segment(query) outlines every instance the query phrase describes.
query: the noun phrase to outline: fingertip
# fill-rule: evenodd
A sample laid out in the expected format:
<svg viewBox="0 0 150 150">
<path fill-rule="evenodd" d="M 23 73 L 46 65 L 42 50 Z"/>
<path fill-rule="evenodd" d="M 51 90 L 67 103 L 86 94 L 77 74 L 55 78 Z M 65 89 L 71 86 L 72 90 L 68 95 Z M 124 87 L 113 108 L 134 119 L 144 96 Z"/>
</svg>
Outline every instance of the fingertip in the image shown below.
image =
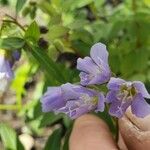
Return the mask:
<svg viewBox="0 0 150 150">
<path fill-rule="evenodd" d="M 93 115 L 87 114 L 80 117 L 75 121 L 72 133 L 70 139 L 69 143 L 70 147 L 70 150 L 82 150 L 84 149 L 89 150 L 93 149 L 96 150 L 113 149 L 117 149 L 110 132 L 108 127 L 106 123 L 102 120 L 95 116 Z"/>
<path fill-rule="evenodd" d="M 108 127 L 105 122 L 96 116 L 94 115 L 88 114 L 86 114 L 76 119 L 74 126 L 75 127 L 89 127 L 90 124 L 90 126 L 93 125 L 91 126 L 95 125 L 93 126 L 99 125 L 103 128 L 107 128 L 105 129 L 109 130 Z"/>
</svg>

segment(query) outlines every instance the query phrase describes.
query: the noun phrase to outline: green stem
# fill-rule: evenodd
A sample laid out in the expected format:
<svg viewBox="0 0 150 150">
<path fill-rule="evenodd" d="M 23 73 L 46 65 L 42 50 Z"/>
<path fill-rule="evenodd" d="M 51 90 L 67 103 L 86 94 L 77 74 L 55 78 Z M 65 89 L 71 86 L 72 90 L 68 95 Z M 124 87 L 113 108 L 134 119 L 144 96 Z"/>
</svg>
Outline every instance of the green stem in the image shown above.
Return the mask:
<svg viewBox="0 0 150 150">
<path fill-rule="evenodd" d="M 23 30 L 21 31 L 25 31 L 24 27 L 19 23 L 17 21 L 13 20 L 3 20 L 3 22 L 13 23 L 14 24 L 18 26 L 19 27 L 21 27 L 19 28 Z"/>
<path fill-rule="evenodd" d="M 7 14 L 6 15 L 7 17 L 11 19 L 12 20 L 2 20 L 5 22 L 9 22 L 15 24 L 20 27 L 23 31 L 25 31 L 24 27 L 17 21 L 17 19 Z"/>
<path fill-rule="evenodd" d="M 2 103 L 0 106 L 0 110 L 18 110 L 22 107 L 19 105 L 2 105 Z"/>
<path fill-rule="evenodd" d="M 116 142 L 118 142 L 119 136 L 119 129 L 118 118 L 115 118 L 116 128 L 116 133 L 115 138 Z"/>
<path fill-rule="evenodd" d="M 137 9 L 136 4 L 136 0 L 132 0 L 132 9 L 135 14 L 136 11 L 136 7 Z"/>
<path fill-rule="evenodd" d="M 115 138 L 116 144 L 118 142 L 119 136 L 119 129 L 118 118 L 114 117 L 111 117 L 113 124 L 115 127 Z"/>
</svg>

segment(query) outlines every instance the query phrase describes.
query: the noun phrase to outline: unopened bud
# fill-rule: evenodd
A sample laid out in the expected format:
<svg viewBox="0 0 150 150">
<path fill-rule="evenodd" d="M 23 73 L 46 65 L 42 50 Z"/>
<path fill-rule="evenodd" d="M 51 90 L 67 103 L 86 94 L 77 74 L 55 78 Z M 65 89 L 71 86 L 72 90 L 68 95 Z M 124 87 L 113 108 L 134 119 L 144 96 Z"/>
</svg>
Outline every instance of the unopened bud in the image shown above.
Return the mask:
<svg viewBox="0 0 150 150">
<path fill-rule="evenodd" d="M 40 38 L 38 42 L 39 47 L 40 47 L 44 49 L 48 49 L 49 45 L 48 40 L 47 42 L 44 38 Z"/>
</svg>

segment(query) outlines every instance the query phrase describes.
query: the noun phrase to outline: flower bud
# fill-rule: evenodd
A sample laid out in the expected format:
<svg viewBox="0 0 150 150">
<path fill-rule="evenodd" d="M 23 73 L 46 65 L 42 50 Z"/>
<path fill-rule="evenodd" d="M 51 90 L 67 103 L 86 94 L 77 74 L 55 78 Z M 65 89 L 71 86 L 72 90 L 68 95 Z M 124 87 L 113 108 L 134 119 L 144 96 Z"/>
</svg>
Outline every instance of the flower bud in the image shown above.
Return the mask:
<svg viewBox="0 0 150 150">
<path fill-rule="evenodd" d="M 48 32 L 48 28 L 47 28 L 44 26 L 40 26 L 40 33 L 42 34 L 46 34 Z"/>
<path fill-rule="evenodd" d="M 38 42 L 39 47 L 43 48 L 44 49 L 48 49 L 49 46 L 48 41 L 47 42 L 44 38 L 40 38 Z"/>
</svg>

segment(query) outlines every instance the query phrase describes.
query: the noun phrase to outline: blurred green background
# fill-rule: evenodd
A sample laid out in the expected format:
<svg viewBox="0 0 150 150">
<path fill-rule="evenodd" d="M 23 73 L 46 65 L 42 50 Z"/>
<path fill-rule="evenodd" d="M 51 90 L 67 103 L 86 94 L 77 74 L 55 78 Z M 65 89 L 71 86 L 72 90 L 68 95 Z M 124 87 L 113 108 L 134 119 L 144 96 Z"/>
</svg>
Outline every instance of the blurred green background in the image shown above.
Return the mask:
<svg viewBox="0 0 150 150">
<path fill-rule="evenodd" d="M 1 140 L 0 149 L 19 150 L 25 149 L 28 144 L 23 144 L 28 141 L 32 147 L 28 149 L 61 150 L 59 149 L 68 150 L 68 141 L 73 122 L 68 118 L 62 114 L 58 115 L 54 115 L 53 113 L 42 113 L 39 99 L 48 86 L 53 86 L 60 85 L 67 82 L 75 83 L 79 82 L 78 72 L 76 69 L 76 61 L 78 57 L 82 57 L 89 55 L 90 47 L 97 42 L 101 42 L 106 44 L 109 54 L 109 63 L 113 72 L 118 76 L 128 80 L 139 80 L 145 83 L 150 92 L 150 16 L 150 0 L 144 0 L 72 0 L 17 0 L 0 0 L 0 27 L 1 25 L 0 36 L 1 39 L 9 37 L 18 38 L 31 42 L 31 52 L 29 48 L 19 47 L 16 42 L 12 43 L 14 50 L 18 46 L 22 51 L 22 56 L 20 61 L 14 66 L 15 77 L 9 89 L 4 95 L 3 99 L 0 100 L 0 134 Z M 112 122 L 107 113 L 98 114 L 110 125 L 112 132 L 115 130 L 112 126 Z M 6 14 L 16 18 L 17 15 L 17 21 L 24 29 L 24 31 L 14 23 L 10 23 L 7 19 L 11 19 Z"/>
</svg>

